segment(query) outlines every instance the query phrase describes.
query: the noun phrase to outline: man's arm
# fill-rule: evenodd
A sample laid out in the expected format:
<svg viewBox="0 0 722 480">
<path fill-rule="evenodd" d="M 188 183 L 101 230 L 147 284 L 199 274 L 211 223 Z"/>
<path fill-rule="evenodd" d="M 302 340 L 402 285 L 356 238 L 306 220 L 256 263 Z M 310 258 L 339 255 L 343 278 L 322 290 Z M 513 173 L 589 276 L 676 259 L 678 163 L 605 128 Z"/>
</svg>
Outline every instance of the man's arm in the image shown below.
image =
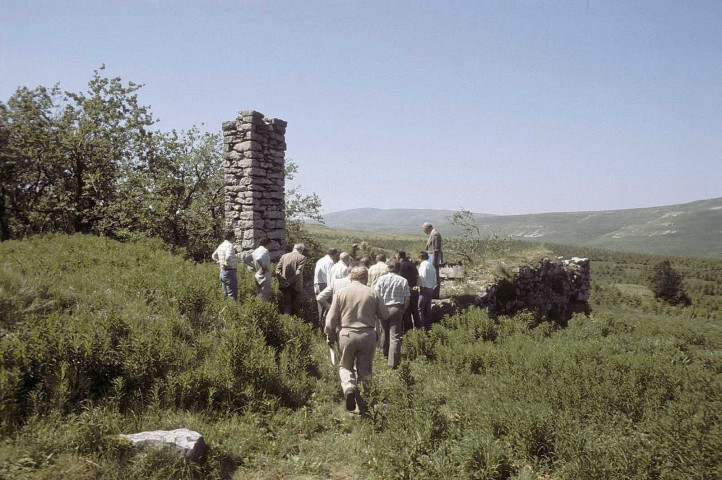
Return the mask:
<svg viewBox="0 0 722 480">
<path fill-rule="evenodd" d="M 332 300 L 334 291 L 333 289 L 333 285 L 329 284 L 325 289 L 318 294 L 316 298 L 318 302 L 322 304 L 326 308 L 330 308 L 330 301 Z"/>
<path fill-rule="evenodd" d="M 303 256 L 302 257 L 302 258 L 298 263 L 296 270 L 296 274 L 297 276 L 302 274 L 302 273 L 307 261 L 307 257 Z"/>
<path fill-rule="evenodd" d="M 388 308 L 385 304 L 383 299 L 378 293 L 374 292 L 377 302 L 376 315 L 379 319 L 383 321 L 387 320 L 390 315 Z"/>
<path fill-rule="evenodd" d="M 327 344 L 331 346 L 337 341 L 336 332 L 340 324 L 340 320 L 341 316 L 340 311 L 340 307 L 338 301 L 338 297 L 334 297 L 330 306 L 329 311 L 326 317 L 324 332 L 327 338 Z"/>
</svg>

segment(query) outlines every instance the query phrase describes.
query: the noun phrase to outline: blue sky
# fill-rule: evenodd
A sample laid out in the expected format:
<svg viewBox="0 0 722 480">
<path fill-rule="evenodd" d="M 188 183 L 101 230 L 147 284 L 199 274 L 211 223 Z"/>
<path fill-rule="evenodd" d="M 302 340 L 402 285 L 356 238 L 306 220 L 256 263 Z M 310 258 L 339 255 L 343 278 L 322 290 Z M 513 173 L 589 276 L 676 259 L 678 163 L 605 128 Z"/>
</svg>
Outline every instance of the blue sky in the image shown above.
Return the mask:
<svg viewBox="0 0 722 480">
<path fill-rule="evenodd" d="M 359 207 L 464 209 L 499 214 L 615 209 L 664 205 L 722 196 L 722 1 L 581 1 L 357 2 L 327 1 L 149 2 L 19 2 L 0 0 L 0 100 L 6 101 L 17 87 L 59 84 L 66 90 L 83 90 L 94 69 L 105 63 L 107 74 L 145 84 L 139 98 L 152 109 L 161 129 L 187 129 L 194 125 L 218 132 L 223 121 L 234 119 L 240 110 L 252 109 L 288 121 L 287 156 L 301 167 L 296 179 L 305 193 L 317 192 L 327 212 Z"/>
</svg>

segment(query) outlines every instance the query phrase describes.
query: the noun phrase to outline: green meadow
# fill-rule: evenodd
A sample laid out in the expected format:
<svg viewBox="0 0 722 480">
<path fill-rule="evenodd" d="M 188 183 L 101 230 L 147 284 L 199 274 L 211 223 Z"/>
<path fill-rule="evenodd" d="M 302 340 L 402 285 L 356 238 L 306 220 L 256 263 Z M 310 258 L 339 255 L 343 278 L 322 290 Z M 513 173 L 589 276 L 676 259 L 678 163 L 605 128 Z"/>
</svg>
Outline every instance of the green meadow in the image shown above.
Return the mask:
<svg viewBox="0 0 722 480">
<path fill-rule="evenodd" d="M 691 299 L 691 306 L 670 306 L 654 298 L 644 280 L 648 267 L 662 257 L 546 244 L 554 254 L 592 258 L 591 314 L 574 316 L 566 328 L 535 321 L 531 312 L 495 319 L 474 308 L 443 319 L 428 332 L 411 331 L 404 338 L 402 367 L 392 371 L 377 357 L 373 379 L 364 393 L 370 406 L 366 416 L 345 413 L 336 370 L 329 362 L 321 333 L 312 327 L 312 319 L 278 315 L 279 291 L 268 305 L 255 300 L 251 275 L 240 271 L 238 303 L 221 299 L 216 265 L 195 263 L 170 253 L 158 241 L 120 242 L 90 235 L 56 235 L 0 242 L 0 478 L 15 479 L 451 479 L 717 479 L 722 477 L 722 260 L 670 256 Z M 191 462 L 165 450 L 136 453 L 116 434 L 183 427 L 203 433 L 209 450 L 199 462 Z M 330 231 L 319 241 L 344 247 L 362 241 L 367 252 L 420 248 L 417 236 L 371 235 L 366 238 Z"/>
</svg>

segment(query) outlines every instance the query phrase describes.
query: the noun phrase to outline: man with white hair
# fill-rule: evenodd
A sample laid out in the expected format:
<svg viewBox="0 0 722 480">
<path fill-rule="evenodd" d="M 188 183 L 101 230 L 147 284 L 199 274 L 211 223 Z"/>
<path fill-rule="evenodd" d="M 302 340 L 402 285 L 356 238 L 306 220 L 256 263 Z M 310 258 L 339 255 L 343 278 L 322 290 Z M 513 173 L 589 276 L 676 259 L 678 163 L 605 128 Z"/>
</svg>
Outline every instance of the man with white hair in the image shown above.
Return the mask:
<svg viewBox="0 0 722 480">
<path fill-rule="evenodd" d="M 289 314 L 295 313 L 294 311 L 297 304 L 303 293 L 303 272 L 307 259 L 303 254 L 305 248 L 304 244 L 300 243 L 293 246 L 293 251 L 281 256 L 275 270 L 279 283 L 279 288 L 284 296 L 284 313 Z"/>
<path fill-rule="evenodd" d="M 339 258 L 339 254 L 337 248 L 329 248 L 327 254 L 316 262 L 314 273 L 314 291 L 315 295 L 319 295 L 330 283 L 330 278 L 331 270 Z M 319 319 L 319 326 L 323 329 L 325 322 L 325 317 L 327 310 L 320 302 L 317 302 L 317 306 Z"/>
<path fill-rule="evenodd" d="M 384 321 L 389 317 L 389 312 L 381 296 L 374 290 L 366 286 L 368 279 L 368 269 L 359 266 L 352 269 L 350 273 L 350 285 L 335 294 L 326 321 L 325 330 L 328 345 L 332 346 L 334 341 L 338 341 L 340 352 L 339 371 L 347 410 L 361 412 L 364 408 L 358 403 L 362 401 L 357 386 L 372 375 L 372 366 L 376 343 L 375 323 L 379 320 Z"/>
<path fill-rule="evenodd" d="M 339 257 L 339 261 L 331 268 L 329 282 L 334 279 L 338 279 L 346 277 L 350 269 L 350 264 L 352 257 L 348 252 L 342 252 Z"/>
</svg>

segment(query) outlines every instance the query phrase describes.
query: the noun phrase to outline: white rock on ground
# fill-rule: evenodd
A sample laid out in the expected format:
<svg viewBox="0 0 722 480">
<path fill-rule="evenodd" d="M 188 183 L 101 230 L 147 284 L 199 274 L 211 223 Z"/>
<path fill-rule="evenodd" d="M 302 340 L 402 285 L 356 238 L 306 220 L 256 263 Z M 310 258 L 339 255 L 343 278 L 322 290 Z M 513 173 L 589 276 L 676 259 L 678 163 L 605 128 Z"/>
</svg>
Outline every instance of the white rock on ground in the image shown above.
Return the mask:
<svg viewBox="0 0 722 480">
<path fill-rule="evenodd" d="M 185 428 L 168 431 L 160 430 L 144 432 L 133 434 L 121 434 L 121 436 L 130 440 L 135 448 L 142 449 L 149 447 L 154 448 L 162 448 L 166 446 L 172 446 L 182 455 L 192 460 L 196 460 L 204 454 L 206 449 L 203 436 L 196 432 Z"/>
</svg>

